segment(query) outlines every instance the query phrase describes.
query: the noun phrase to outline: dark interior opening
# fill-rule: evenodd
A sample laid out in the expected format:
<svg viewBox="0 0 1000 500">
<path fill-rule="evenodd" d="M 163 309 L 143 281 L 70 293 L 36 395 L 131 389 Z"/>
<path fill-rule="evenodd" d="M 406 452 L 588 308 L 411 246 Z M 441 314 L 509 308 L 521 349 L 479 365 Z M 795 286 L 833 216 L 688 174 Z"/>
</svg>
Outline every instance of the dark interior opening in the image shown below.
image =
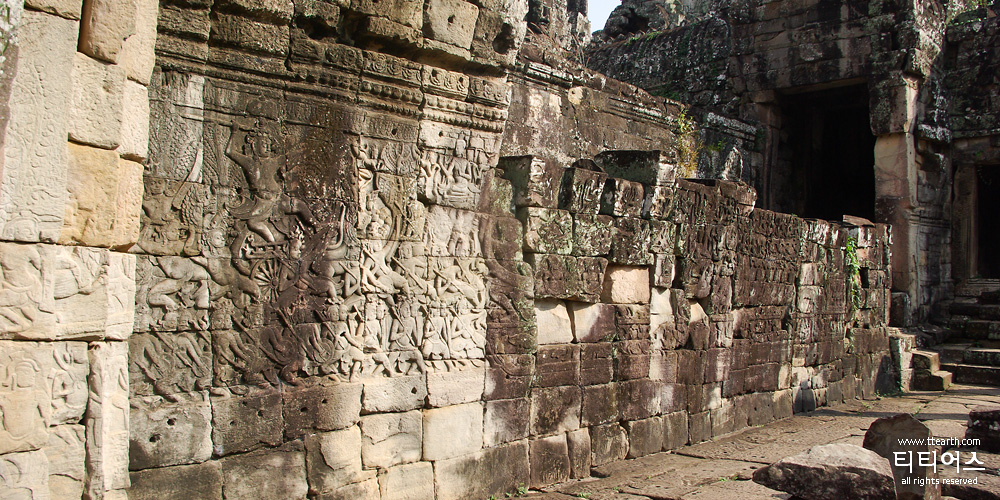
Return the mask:
<svg viewBox="0 0 1000 500">
<path fill-rule="evenodd" d="M 777 184 L 783 192 L 776 193 L 776 203 L 784 209 L 803 217 L 841 220 L 843 215 L 853 215 L 875 221 L 874 137 L 870 127 L 867 85 L 854 85 L 819 91 L 787 95 L 782 98 L 782 156 L 779 160 L 779 170 L 784 171 L 786 178 Z"/>
<path fill-rule="evenodd" d="M 1000 165 L 977 167 L 977 229 L 976 233 L 978 237 L 977 265 L 979 277 L 987 279 L 1000 279 Z"/>
</svg>

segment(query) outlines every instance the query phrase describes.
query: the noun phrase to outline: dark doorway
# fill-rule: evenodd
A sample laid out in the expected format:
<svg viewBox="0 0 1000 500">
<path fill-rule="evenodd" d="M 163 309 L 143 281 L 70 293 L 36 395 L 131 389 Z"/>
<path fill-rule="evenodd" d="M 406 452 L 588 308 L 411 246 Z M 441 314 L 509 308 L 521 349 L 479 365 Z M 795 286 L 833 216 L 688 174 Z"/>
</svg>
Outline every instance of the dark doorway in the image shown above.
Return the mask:
<svg viewBox="0 0 1000 500">
<path fill-rule="evenodd" d="M 977 266 L 979 278 L 987 279 L 1000 279 L 1000 166 L 977 166 L 977 211 L 976 215 L 977 223 Z"/>
<path fill-rule="evenodd" d="M 777 198 L 786 197 L 784 207 L 803 217 L 839 220 L 846 214 L 874 220 L 875 204 L 874 154 L 875 138 L 870 129 L 867 85 L 853 85 L 819 91 L 786 95 L 782 100 L 783 115 L 782 126 L 782 156 L 779 167 L 786 172 L 785 182 L 780 183 L 787 192 Z"/>
</svg>

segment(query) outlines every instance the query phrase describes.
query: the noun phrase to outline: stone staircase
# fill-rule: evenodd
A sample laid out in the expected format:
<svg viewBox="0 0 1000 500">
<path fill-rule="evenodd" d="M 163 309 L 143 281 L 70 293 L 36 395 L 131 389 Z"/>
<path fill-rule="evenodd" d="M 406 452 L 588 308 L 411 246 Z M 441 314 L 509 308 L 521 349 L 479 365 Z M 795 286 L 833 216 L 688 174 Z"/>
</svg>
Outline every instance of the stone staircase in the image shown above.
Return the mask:
<svg viewBox="0 0 1000 500">
<path fill-rule="evenodd" d="M 914 349 L 912 352 L 912 359 L 911 366 L 913 371 L 910 388 L 913 390 L 930 391 L 943 391 L 948 389 L 951 385 L 953 379 L 953 375 L 950 371 L 942 370 L 939 353 L 933 351 Z"/>
<path fill-rule="evenodd" d="M 973 297 L 959 298 L 949 307 L 952 317 L 948 324 L 949 336 L 946 342 L 933 348 L 940 356 L 940 369 L 952 372 L 954 382 L 970 384 L 1000 386 L 1000 292 L 984 292 L 977 298 Z"/>
</svg>

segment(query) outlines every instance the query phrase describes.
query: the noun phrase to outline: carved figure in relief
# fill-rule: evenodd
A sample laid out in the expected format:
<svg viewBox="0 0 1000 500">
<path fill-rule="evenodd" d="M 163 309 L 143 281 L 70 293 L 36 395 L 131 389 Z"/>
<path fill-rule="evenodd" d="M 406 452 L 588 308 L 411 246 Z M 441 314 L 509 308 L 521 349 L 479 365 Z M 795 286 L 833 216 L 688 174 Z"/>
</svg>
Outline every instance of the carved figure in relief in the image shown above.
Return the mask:
<svg viewBox="0 0 1000 500">
<path fill-rule="evenodd" d="M 210 328 L 208 311 L 211 305 L 211 297 L 209 289 L 211 278 L 205 259 L 194 258 L 182 259 L 167 257 L 158 257 L 157 262 L 158 266 L 163 272 L 166 278 L 150 287 L 146 300 L 150 306 L 162 307 L 165 311 L 158 324 L 166 328 L 175 328 L 179 326 L 189 326 L 204 330 Z M 189 319 L 190 325 L 183 324 L 182 319 Z"/>
<path fill-rule="evenodd" d="M 0 448 L 10 450 L 15 449 L 22 444 L 45 444 L 50 417 L 51 404 L 49 395 L 39 382 L 41 367 L 37 361 L 20 353 L 15 353 L 7 363 L 2 367 L 0 383 Z"/>
<path fill-rule="evenodd" d="M 6 249 L 0 253 L 0 331 L 17 332 L 26 330 L 32 326 L 39 316 L 39 306 L 43 303 L 39 295 L 42 290 L 42 276 L 43 268 L 40 254 L 35 246 L 27 245 L 12 249 Z"/>
</svg>

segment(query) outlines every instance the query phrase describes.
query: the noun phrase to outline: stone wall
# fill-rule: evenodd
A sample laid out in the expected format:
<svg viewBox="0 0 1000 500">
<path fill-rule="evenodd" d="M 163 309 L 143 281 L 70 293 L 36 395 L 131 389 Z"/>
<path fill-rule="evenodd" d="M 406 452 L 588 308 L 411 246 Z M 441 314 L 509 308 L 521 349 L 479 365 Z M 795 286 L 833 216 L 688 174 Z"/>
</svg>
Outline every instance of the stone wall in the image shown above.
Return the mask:
<svg viewBox="0 0 1000 500">
<path fill-rule="evenodd" d="M 755 143 L 761 159 L 744 178 L 759 190 L 765 208 L 788 212 L 801 210 L 790 202 L 800 189 L 789 153 L 787 108 L 795 94 L 858 84 L 867 89 L 871 132 L 877 138 L 874 154 L 876 220 L 894 225 L 896 236 L 893 289 L 899 292 L 896 322 L 902 326 L 929 319 L 934 305 L 951 298 L 950 211 L 951 171 L 947 151 L 951 139 L 947 123 L 947 94 L 943 91 L 945 24 L 950 11 L 962 7 L 935 2 L 773 1 L 744 0 L 716 5 L 677 28 L 667 21 L 663 28 L 634 26 L 628 29 L 616 24 L 606 37 L 598 37 L 587 52 L 587 65 L 610 76 L 637 85 L 653 93 L 691 104 L 696 109 L 752 123 L 761 130 Z"/>
<path fill-rule="evenodd" d="M 0 47 L 2 51 L 0 90 L 3 96 L 0 166 L 0 388 L 3 424 L 0 430 L 0 491 L 17 497 L 46 498 L 124 498 L 128 486 L 129 394 L 126 353 L 133 320 L 135 257 L 125 252 L 138 240 L 142 189 L 141 175 L 145 158 L 149 115 L 146 90 L 152 68 L 156 18 L 155 2 L 27 0 L 0 4 Z"/>
</svg>

